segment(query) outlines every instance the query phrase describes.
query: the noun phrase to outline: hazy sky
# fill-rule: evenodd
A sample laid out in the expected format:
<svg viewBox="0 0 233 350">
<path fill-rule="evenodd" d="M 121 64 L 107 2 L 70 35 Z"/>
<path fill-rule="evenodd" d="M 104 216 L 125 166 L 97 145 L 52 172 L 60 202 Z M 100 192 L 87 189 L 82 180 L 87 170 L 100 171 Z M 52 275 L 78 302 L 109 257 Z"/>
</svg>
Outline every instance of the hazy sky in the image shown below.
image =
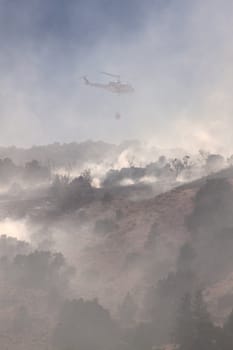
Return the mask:
<svg viewBox="0 0 233 350">
<path fill-rule="evenodd" d="M 0 144 L 5 145 L 14 144 L 24 146 L 40 143 L 81 141 L 87 139 L 100 139 L 117 142 L 124 139 L 137 138 L 151 141 L 162 146 L 221 148 L 232 146 L 233 134 L 232 130 L 233 110 L 232 94 L 233 80 L 233 28 L 232 23 L 233 3 L 229 0 L 147 0 L 143 1 L 137 0 L 20 0 L 0 0 L 0 70 L 1 74 L 0 95 Z M 116 96 L 103 90 L 97 90 L 84 85 L 80 77 L 85 74 L 93 81 L 107 82 L 107 78 L 99 73 L 104 70 L 121 75 L 122 79 L 131 82 L 137 91 L 131 96 Z M 120 112 L 122 116 L 120 122 L 114 119 L 115 112 Z"/>
</svg>

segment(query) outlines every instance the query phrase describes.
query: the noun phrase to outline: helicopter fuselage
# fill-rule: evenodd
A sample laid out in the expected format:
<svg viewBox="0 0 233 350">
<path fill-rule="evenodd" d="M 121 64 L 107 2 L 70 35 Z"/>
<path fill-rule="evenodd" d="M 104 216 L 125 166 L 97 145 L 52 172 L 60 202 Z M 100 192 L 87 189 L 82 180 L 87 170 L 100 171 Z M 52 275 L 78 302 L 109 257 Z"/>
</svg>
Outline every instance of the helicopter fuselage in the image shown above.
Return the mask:
<svg viewBox="0 0 233 350">
<path fill-rule="evenodd" d="M 110 82 L 107 85 L 108 90 L 109 90 L 114 93 L 133 93 L 134 91 L 133 87 L 130 85 L 126 83 L 116 82 Z"/>
<path fill-rule="evenodd" d="M 125 83 L 121 83 L 120 81 L 116 81 L 118 82 L 111 81 L 107 84 L 95 83 L 90 82 L 85 76 L 84 79 L 84 80 L 86 84 L 87 85 L 98 88 L 101 88 L 109 91 L 113 93 L 121 94 L 128 93 L 132 93 L 134 92 L 134 88 L 129 84 Z"/>
</svg>

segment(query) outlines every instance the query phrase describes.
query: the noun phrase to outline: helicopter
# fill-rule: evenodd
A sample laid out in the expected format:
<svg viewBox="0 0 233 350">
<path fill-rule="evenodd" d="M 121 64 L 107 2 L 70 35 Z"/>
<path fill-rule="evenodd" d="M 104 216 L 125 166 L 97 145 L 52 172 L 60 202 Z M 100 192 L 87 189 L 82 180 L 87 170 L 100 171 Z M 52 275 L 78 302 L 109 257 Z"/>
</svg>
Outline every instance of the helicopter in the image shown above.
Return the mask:
<svg viewBox="0 0 233 350">
<path fill-rule="evenodd" d="M 121 82 L 120 77 L 119 75 L 116 75 L 104 72 L 100 72 L 105 75 L 116 78 L 116 81 L 111 81 L 108 83 L 107 84 L 97 83 L 90 82 L 86 75 L 82 77 L 86 85 L 92 86 L 93 87 L 100 88 L 104 89 L 113 93 L 120 94 L 132 93 L 135 91 L 133 87 L 130 84 Z"/>
</svg>

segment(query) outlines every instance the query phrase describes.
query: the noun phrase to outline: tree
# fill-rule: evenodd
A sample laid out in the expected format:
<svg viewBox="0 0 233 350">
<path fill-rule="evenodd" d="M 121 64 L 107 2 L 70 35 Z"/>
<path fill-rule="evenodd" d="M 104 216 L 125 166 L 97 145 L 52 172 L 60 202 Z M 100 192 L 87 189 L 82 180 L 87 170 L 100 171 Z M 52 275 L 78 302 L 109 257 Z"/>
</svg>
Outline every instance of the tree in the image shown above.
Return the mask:
<svg viewBox="0 0 233 350">
<path fill-rule="evenodd" d="M 122 326 L 129 326 L 135 323 L 136 319 L 137 309 L 137 305 L 134 300 L 131 294 L 129 292 L 124 299 L 122 303 L 119 307 L 118 313 L 119 315 L 120 321 Z"/>
<path fill-rule="evenodd" d="M 91 170 L 90 169 L 87 169 L 83 170 L 83 171 L 80 176 L 81 176 L 86 183 L 91 186 L 92 180 Z"/>
<path fill-rule="evenodd" d="M 209 349 L 207 350 L 212 350 L 217 349 L 217 334 L 215 326 L 212 322 L 205 303 L 203 297 L 202 290 L 198 290 L 194 298 L 193 307 L 193 316 L 194 332 L 193 345 L 194 345 L 193 349 L 204 350 Z"/>
<path fill-rule="evenodd" d="M 175 173 L 175 178 L 177 178 L 184 169 L 184 164 L 180 159 L 176 158 L 174 159 L 172 159 L 170 163 L 171 167 L 171 168 Z"/>
<path fill-rule="evenodd" d="M 233 193 L 232 186 L 226 179 L 222 178 L 213 179 L 207 180 L 205 184 L 200 188 L 195 197 L 194 202 L 194 209 L 191 215 L 188 217 L 187 222 L 188 227 L 191 232 L 197 234 L 204 231 L 207 235 L 209 232 L 213 235 L 214 232 L 220 232 L 223 227 L 232 227 L 233 225 L 232 209 L 233 201 Z"/>
<path fill-rule="evenodd" d="M 191 296 L 188 292 L 182 300 L 179 310 L 178 309 L 177 321 L 174 334 L 174 339 L 176 344 L 178 344 L 178 349 L 181 350 L 193 350 L 194 336 L 194 322 L 192 308 L 192 303 Z"/>
<path fill-rule="evenodd" d="M 10 267 L 12 276 L 14 281 L 17 286 L 22 286 L 27 289 L 38 290 L 46 292 L 48 296 L 53 295 L 53 301 L 55 302 L 56 298 L 59 300 L 62 295 L 69 287 L 70 279 L 75 271 L 67 265 L 65 259 L 61 253 L 52 253 L 49 251 L 35 251 L 27 255 L 23 254 L 18 254 L 14 259 Z M 57 294 L 55 299 L 55 292 Z"/>
<path fill-rule="evenodd" d="M 50 172 L 49 168 L 46 167 L 41 165 L 40 164 L 37 160 L 33 160 L 28 162 L 25 164 L 24 174 L 24 178 L 28 181 L 33 181 L 31 182 L 37 181 L 41 181 L 48 180 L 50 177 Z"/>
<path fill-rule="evenodd" d="M 178 314 L 174 337 L 176 344 L 178 344 L 178 350 L 217 350 L 222 349 L 220 339 L 221 339 L 220 334 L 221 335 L 220 329 L 214 326 L 211 319 L 202 295 L 202 291 L 198 290 L 193 299 L 191 298 L 190 294 L 186 294 L 181 303 Z"/>
<path fill-rule="evenodd" d="M 156 344 L 157 336 L 158 334 L 156 329 L 152 323 L 150 322 L 143 322 L 136 325 L 136 326 L 131 329 L 127 329 L 125 340 L 126 346 L 123 347 L 124 350 L 149 350 L 154 349 L 155 345 L 158 345 Z"/>
<path fill-rule="evenodd" d="M 172 332 L 176 329 L 177 319 L 177 308 L 181 301 L 188 292 L 190 295 L 195 288 L 197 284 L 197 280 L 196 276 L 194 272 L 190 270 L 178 270 L 178 271 L 169 273 L 167 277 L 163 279 L 158 282 L 156 288 L 149 288 L 148 292 L 146 296 L 145 311 L 147 319 L 150 319 L 156 329 L 156 337 L 157 345 L 162 344 L 169 343 Z"/>
<path fill-rule="evenodd" d="M 109 312 L 100 305 L 97 300 L 89 301 L 85 301 L 82 299 L 69 301 L 64 304 L 59 316 L 59 321 L 55 330 L 54 337 L 53 336 L 54 349 L 61 350 L 67 349 L 72 350 L 80 349 L 81 350 L 114 350 L 119 348 L 119 341 L 120 337 L 118 328 L 114 321 L 111 318 Z"/>
<path fill-rule="evenodd" d="M 233 348 L 233 310 L 232 310 L 229 316 L 224 324 L 223 329 L 223 342 L 222 340 L 223 345 L 223 349 L 226 350 L 232 350 Z"/>
</svg>

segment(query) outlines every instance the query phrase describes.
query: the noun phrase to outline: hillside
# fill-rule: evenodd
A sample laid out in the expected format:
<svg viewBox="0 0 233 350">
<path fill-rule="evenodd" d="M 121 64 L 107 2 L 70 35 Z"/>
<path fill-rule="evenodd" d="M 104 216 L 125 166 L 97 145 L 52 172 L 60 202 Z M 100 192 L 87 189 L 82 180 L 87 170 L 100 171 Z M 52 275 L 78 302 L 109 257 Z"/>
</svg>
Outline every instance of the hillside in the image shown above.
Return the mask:
<svg viewBox="0 0 233 350">
<path fill-rule="evenodd" d="M 174 320 L 174 313 L 180 300 L 185 292 L 199 288 L 203 289 L 205 299 L 216 323 L 222 324 L 231 310 L 233 301 L 232 254 L 233 217 L 231 211 L 233 204 L 233 176 L 232 167 L 194 181 L 180 185 L 172 183 L 163 187 L 149 184 L 138 184 L 118 187 L 93 189 L 81 179 L 72 182 L 64 187 L 56 187 L 45 185 L 30 190 L 26 189 L 18 193 L 2 194 L 0 211 L 1 217 L 0 227 L 2 234 L 16 237 L 16 240 L 2 236 L 0 240 L 0 255 L 4 262 L 0 270 L 5 288 L 2 292 L 2 299 L 11 300 L 9 306 L 3 306 L 1 321 L 7 320 L 1 331 L 10 338 L 9 325 L 13 322 L 16 310 L 25 305 L 25 294 L 31 301 L 31 305 L 27 304 L 27 309 L 33 320 L 32 338 L 27 340 L 32 348 L 33 338 L 36 339 L 33 348 L 38 349 L 42 332 L 46 344 L 57 322 L 57 309 L 64 298 L 73 298 L 98 299 L 100 304 L 111 312 L 112 317 L 129 325 L 133 322 L 125 316 L 121 308 L 129 294 L 133 299 L 134 307 L 134 322 L 158 322 L 157 318 L 164 314 L 166 327 L 158 330 L 155 334 L 158 344 L 166 342 Z M 57 266 L 62 266 L 62 275 L 52 272 L 49 282 L 44 279 L 44 259 L 50 270 Z M 65 260 L 59 258 L 59 264 L 52 265 L 57 253 L 61 252 Z M 39 269 L 36 275 L 41 274 L 40 282 L 34 281 L 34 268 Z M 57 299 L 51 301 L 50 290 L 56 290 Z M 65 290 L 61 287 L 65 280 L 69 281 L 69 288 Z M 15 265 L 14 259 L 24 264 Z M 50 330 L 46 336 L 45 325 Z M 52 313 L 48 318 L 50 307 Z M 174 188 L 166 191 L 169 186 Z M 7 262 L 4 260 L 7 253 Z"/>
</svg>

